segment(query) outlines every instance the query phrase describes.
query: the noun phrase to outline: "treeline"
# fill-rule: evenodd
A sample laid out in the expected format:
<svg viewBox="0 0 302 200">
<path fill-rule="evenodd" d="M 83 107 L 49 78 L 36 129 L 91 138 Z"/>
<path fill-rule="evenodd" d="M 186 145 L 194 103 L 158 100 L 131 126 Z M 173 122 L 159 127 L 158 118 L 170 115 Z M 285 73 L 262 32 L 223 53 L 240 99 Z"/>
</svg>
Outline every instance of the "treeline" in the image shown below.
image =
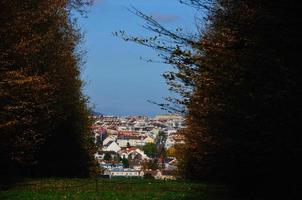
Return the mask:
<svg viewBox="0 0 302 200">
<path fill-rule="evenodd" d="M 87 176 L 93 170 L 94 162 L 91 156 L 94 148 L 90 133 L 89 110 L 87 106 L 87 99 L 82 93 L 83 82 L 80 78 L 80 70 L 82 63 L 82 52 L 79 45 L 82 36 L 76 24 L 75 12 L 84 12 L 86 7 L 91 2 L 84 0 L 25 0 L 21 1 L 13 0 L 0 0 L 0 7 L 0 139 L 0 182 L 5 182 L 14 178 L 26 176 Z"/>
<path fill-rule="evenodd" d="M 145 28 L 155 33 L 155 37 L 143 38 L 127 36 L 124 32 L 116 33 L 126 39 L 153 48 L 158 51 L 166 63 L 173 65 L 177 69 L 164 75 L 171 90 L 179 94 L 182 98 L 178 99 L 168 98 L 168 104 L 160 104 L 168 109 L 177 110 L 185 114 L 187 126 L 184 131 L 186 145 L 178 150 L 181 161 L 182 174 L 185 178 L 206 181 L 223 183 L 228 186 L 232 194 L 251 199 L 273 199 L 277 198 L 294 199 L 301 189 L 300 177 L 301 173 L 302 143 L 301 127 L 300 123 L 302 118 L 301 93 L 301 62 L 299 58 L 302 44 L 300 26 L 302 21 L 299 15 L 301 7 L 298 1 L 246 0 L 188 0 L 182 2 L 197 9 L 201 13 L 201 17 L 196 19 L 198 30 L 197 34 L 187 34 L 179 29 L 172 31 L 165 28 L 152 18 L 134 9 L 135 14 L 146 20 Z M 185 109 L 178 109 L 181 104 Z"/>
</svg>

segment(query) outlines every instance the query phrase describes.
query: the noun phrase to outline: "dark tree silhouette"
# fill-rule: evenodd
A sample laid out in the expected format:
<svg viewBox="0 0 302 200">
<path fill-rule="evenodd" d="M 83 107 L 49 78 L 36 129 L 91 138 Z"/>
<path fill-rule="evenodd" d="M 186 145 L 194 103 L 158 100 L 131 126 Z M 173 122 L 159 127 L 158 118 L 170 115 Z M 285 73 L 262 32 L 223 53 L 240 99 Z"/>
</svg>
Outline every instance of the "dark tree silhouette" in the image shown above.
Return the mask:
<svg viewBox="0 0 302 200">
<path fill-rule="evenodd" d="M 145 28 L 155 33 L 155 37 L 143 38 L 128 36 L 122 31 L 116 34 L 122 37 L 127 41 L 132 41 L 153 48 L 158 51 L 164 62 L 174 66 L 177 70 L 164 75 L 172 90 L 180 94 L 182 99 L 168 99 L 172 104 L 161 104 L 168 109 L 172 105 L 172 111 L 179 110 L 173 108 L 173 103 L 184 105 L 187 127 L 183 131 L 186 141 L 186 146 L 178 151 L 182 153 L 181 165 L 183 174 L 186 178 L 222 182 L 226 184 L 234 194 L 252 198 L 259 196 L 267 199 L 278 197 L 294 198 L 301 187 L 299 181 L 301 165 L 299 159 L 302 153 L 302 143 L 300 122 L 301 118 L 301 71 L 299 67 L 299 58 L 301 42 L 299 26 L 301 22 L 299 15 L 301 8 L 297 1 L 245 0 L 218 0 L 214 1 L 188 0 L 183 2 L 207 13 L 206 21 L 201 22 L 197 20 L 197 27 L 206 27 L 195 34 L 185 34 L 178 30 L 174 31 L 168 30 L 152 18 L 134 9 L 134 13 L 146 20 Z"/>
<path fill-rule="evenodd" d="M 81 40 L 81 34 L 75 23 L 72 13 L 77 10 L 84 13 L 85 5 L 89 4 L 89 0 L 49 1 L 51 0 L 32 1 L 0 0 L 0 7 L 0 105 L 0 166 L 1 182 L 9 178 L 17 176 L 52 175 L 64 175 L 68 176 L 87 175 L 93 161 L 90 152 L 92 148 L 89 128 L 90 124 L 88 117 L 89 111 L 86 105 L 88 99 L 81 93 L 82 83 L 80 76 L 81 59 L 82 53 L 78 45 Z"/>
</svg>

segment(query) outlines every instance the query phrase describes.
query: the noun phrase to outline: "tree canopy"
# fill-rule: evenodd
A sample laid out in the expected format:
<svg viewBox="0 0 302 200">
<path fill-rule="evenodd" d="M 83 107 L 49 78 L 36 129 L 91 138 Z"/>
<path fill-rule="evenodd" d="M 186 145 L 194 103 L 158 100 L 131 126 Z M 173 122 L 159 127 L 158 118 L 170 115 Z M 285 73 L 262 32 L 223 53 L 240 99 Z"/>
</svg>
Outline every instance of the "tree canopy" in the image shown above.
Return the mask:
<svg viewBox="0 0 302 200">
<path fill-rule="evenodd" d="M 80 78 L 80 73 L 83 53 L 79 45 L 82 35 L 76 24 L 74 11 L 84 12 L 85 6 L 89 5 L 89 0 L 60 0 L 52 1 L 48 0 L 32 1 L 0 0 L 0 7 L 0 67 L 0 147 L 1 177 L 13 177 L 17 174 L 30 176 L 37 175 L 64 175 L 68 176 L 87 175 L 93 162 L 90 154 L 93 148 L 90 137 L 89 109 L 86 104 L 88 99 L 82 93 L 83 82 Z"/>
<path fill-rule="evenodd" d="M 156 144 L 152 143 L 146 143 L 143 148 L 144 153 L 149 157 L 153 158 L 156 157 L 157 153 L 157 149 Z"/>
<path fill-rule="evenodd" d="M 122 37 L 127 41 L 132 41 L 154 49 L 158 51 L 164 62 L 174 66 L 177 70 L 163 74 L 171 90 L 179 94 L 182 98 L 178 99 L 167 98 L 170 103 L 159 104 L 172 111 L 179 111 L 185 115 L 187 127 L 183 131 L 186 143 L 180 150 L 182 159 L 180 165 L 184 178 L 213 181 L 225 183 L 235 195 L 243 195 L 272 197 L 272 195 L 292 197 L 299 189 L 298 179 L 301 166 L 298 159 L 302 153 L 301 147 L 302 141 L 299 123 L 301 117 L 301 70 L 299 70 L 299 56 L 301 43 L 299 25 L 301 21 L 299 14 L 300 7 L 297 1 L 289 3 L 285 1 L 215 0 L 211 1 L 195 0 L 181 1 L 193 7 L 202 12 L 201 16 L 206 16 L 203 21 L 196 20 L 198 29 L 196 34 L 187 34 L 179 29 L 173 31 L 167 29 L 152 18 L 133 8 L 134 13 L 146 21 L 145 28 L 156 34 L 150 38 L 142 38 L 134 36 L 128 36 L 122 31 L 116 34 Z M 278 184 L 282 181 L 287 183 L 286 186 Z"/>
</svg>

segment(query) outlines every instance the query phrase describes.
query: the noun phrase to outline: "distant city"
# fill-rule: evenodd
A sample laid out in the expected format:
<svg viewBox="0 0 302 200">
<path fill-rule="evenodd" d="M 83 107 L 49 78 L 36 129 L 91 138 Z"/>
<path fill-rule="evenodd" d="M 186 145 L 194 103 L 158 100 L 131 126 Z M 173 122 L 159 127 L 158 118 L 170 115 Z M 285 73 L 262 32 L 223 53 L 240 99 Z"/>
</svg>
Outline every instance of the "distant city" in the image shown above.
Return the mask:
<svg viewBox="0 0 302 200">
<path fill-rule="evenodd" d="M 125 117 L 109 116 L 104 115 L 95 112 L 92 118 L 94 122 L 92 128 L 95 138 L 95 143 L 99 150 L 95 153 L 95 157 L 99 165 L 100 171 L 100 176 L 111 178 L 114 177 L 148 177 L 158 179 L 173 180 L 177 178 L 177 167 L 178 161 L 175 155 L 175 147 L 178 145 L 184 145 L 184 138 L 179 131 L 184 128 L 184 119 L 182 116 L 175 114 L 164 114 L 153 117 L 139 116 L 129 116 Z"/>
</svg>

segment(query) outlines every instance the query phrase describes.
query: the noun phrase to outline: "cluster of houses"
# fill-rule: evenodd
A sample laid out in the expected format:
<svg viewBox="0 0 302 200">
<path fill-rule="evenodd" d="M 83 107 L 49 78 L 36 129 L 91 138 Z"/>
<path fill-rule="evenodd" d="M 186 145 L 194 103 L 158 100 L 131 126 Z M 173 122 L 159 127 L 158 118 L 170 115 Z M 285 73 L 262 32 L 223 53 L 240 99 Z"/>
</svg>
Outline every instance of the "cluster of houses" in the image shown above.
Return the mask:
<svg viewBox="0 0 302 200">
<path fill-rule="evenodd" d="M 172 147 L 177 144 L 184 144 L 183 136 L 178 133 L 179 130 L 183 128 L 183 118 L 178 115 L 161 115 L 153 118 L 138 116 L 124 117 L 102 116 L 94 116 L 94 120 L 95 122 L 92 128 L 95 135 L 95 142 L 99 148 L 95 155 L 101 169 L 102 176 L 110 177 L 152 177 L 156 179 L 175 179 L 177 171 L 177 159 L 174 157 L 160 157 L 148 156 L 146 152 L 144 152 L 144 146 L 147 144 L 152 144 L 156 147 L 160 145 L 167 149 Z"/>
</svg>

